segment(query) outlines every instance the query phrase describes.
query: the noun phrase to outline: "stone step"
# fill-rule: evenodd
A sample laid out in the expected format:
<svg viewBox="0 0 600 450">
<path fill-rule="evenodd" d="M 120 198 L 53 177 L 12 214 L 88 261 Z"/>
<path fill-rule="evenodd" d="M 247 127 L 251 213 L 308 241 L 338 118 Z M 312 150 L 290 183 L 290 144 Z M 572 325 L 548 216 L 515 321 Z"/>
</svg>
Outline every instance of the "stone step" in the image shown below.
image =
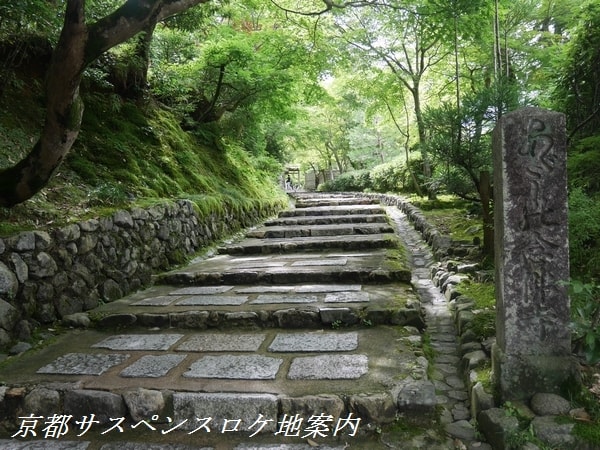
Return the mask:
<svg viewBox="0 0 600 450">
<path fill-rule="evenodd" d="M 342 235 L 342 238 L 336 235 L 332 236 L 318 236 L 269 239 L 248 238 L 225 246 L 218 247 L 217 251 L 221 254 L 240 255 L 248 255 L 281 253 L 294 253 L 302 251 L 330 251 L 334 249 L 347 251 L 352 250 L 378 249 L 387 248 L 393 249 L 401 246 L 397 236 L 393 233 L 377 233 L 379 234 L 361 235 Z"/>
<path fill-rule="evenodd" d="M 362 215 L 384 214 L 385 210 L 382 206 L 373 204 L 374 205 L 369 204 L 365 205 L 328 206 L 318 206 L 298 208 L 282 211 L 279 215 L 280 218 L 309 216 L 320 216 L 353 215 L 364 214 Z"/>
<path fill-rule="evenodd" d="M 410 265 L 402 248 L 381 249 L 371 247 L 367 250 L 353 252 L 325 251 L 321 252 L 249 255 L 221 254 L 194 262 L 183 268 L 164 273 L 156 277 L 156 283 L 178 285 L 233 285 L 248 284 L 275 285 L 305 283 L 368 283 L 409 282 L 411 277 Z"/>
<path fill-rule="evenodd" d="M 333 206 L 362 205 L 374 205 L 379 204 L 379 201 L 375 199 L 365 198 L 359 198 L 350 196 L 348 197 L 297 197 L 295 203 L 296 208 L 318 207 Z"/>
<path fill-rule="evenodd" d="M 303 216 L 279 218 L 271 220 L 265 222 L 264 226 L 281 226 L 288 225 L 292 226 L 307 225 L 326 225 L 352 223 L 356 224 L 363 223 L 387 223 L 387 216 L 383 214 L 348 214 L 346 215 L 314 216 Z"/>
<path fill-rule="evenodd" d="M 435 388 L 431 381 L 414 381 L 426 377 L 427 361 L 421 356 L 419 332 L 410 327 L 374 327 L 360 330 L 349 329 L 313 331 L 265 330 L 236 333 L 204 331 L 131 329 L 118 332 L 72 331 L 29 357 L 22 357 L 8 369 L 0 368 L 0 376 L 6 385 L 0 389 L 4 423 L 12 427 L 11 436 L 21 437 L 18 433 L 23 420 L 39 423 L 38 433 L 43 437 L 45 418 L 70 417 L 70 428 L 63 428 L 62 440 L 67 441 L 85 430 L 85 439 L 113 441 L 136 429 L 143 434 L 147 444 L 167 433 L 171 442 L 183 442 L 192 434 L 209 446 L 213 437 L 221 446 L 230 439 L 235 444 L 234 431 L 240 439 L 271 439 L 294 417 L 305 434 L 310 432 L 309 421 L 327 417 L 329 436 L 336 430 L 344 440 L 367 434 L 379 425 L 393 422 L 398 414 L 420 421 L 435 411 Z M 225 429 L 232 433 L 226 437 L 222 435 Z M 420 392 L 417 400 L 414 395 L 415 389 Z"/>
<path fill-rule="evenodd" d="M 98 450 L 247 450 L 256 449 L 309 450 L 316 447 L 326 450 L 404 448 L 449 449 L 447 436 L 440 437 L 441 446 L 415 446 L 401 439 L 388 445 L 377 432 L 401 418 L 403 425 L 431 428 L 442 402 L 452 402 L 435 391 L 441 380 L 431 381 L 422 338 L 426 315 L 412 284 L 407 252 L 395 232 L 371 234 L 274 238 L 248 237 L 222 247 L 228 253 L 199 258 L 182 268 L 157 276 L 152 287 L 103 305 L 89 313 L 95 326 L 90 329 L 51 328 L 46 332 L 53 337 L 40 349 L 7 359 L 0 367 L 0 448 L 12 450 L 35 448 Z M 341 229 L 374 228 L 388 222 L 370 219 L 384 215 L 384 208 L 369 204 L 357 205 L 357 199 L 347 195 L 323 196 L 327 206 L 317 202 L 314 195 L 295 194 L 297 207 L 279 219 L 296 221 L 270 225 L 289 230 L 319 220 L 323 231 L 335 220 L 356 226 L 338 225 Z M 58 437 L 46 436 L 60 417 L 72 420 Z M 78 326 L 76 318 L 66 326 Z M 37 435 L 30 433 L 35 422 Z"/>
<path fill-rule="evenodd" d="M 313 225 L 309 226 L 303 225 L 287 225 L 275 226 L 269 225 L 252 230 L 246 234 L 246 237 L 260 239 L 275 239 L 305 237 L 338 236 L 379 234 L 390 233 L 394 233 L 394 228 L 386 223 L 365 223 L 363 224 L 348 224 L 342 225 L 338 224 L 324 225 Z"/>
<path fill-rule="evenodd" d="M 396 283 L 392 286 L 396 295 L 390 296 L 390 285 L 332 284 L 245 285 L 181 286 L 158 285 L 97 308 L 94 312 L 97 328 L 106 329 L 128 326 L 192 329 L 273 328 L 295 329 L 304 328 L 311 329 L 335 327 L 388 325 L 411 326 L 422 330 L 424 326 L 422 310 L 410 284 Z"/>
</svg>

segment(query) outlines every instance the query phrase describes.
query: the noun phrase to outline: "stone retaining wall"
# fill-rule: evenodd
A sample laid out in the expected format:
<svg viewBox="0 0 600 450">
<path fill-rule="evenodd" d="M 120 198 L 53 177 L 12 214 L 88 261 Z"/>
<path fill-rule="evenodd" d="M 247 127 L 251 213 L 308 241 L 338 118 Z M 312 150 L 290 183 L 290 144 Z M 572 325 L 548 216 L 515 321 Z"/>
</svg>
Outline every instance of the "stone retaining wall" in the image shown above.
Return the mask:
<svg viewBox="0 0 600 450">
<path fill-rule="evenodd" d="M 396 195 L 372 193 L 359 193 L 358 195 L 377 199 L 382 203 L 389 206 L 395 206 L 405 213 L 413 225 L 416 230 L 420 233 L 431 248 L 437 260 L 443 259 L 452 253 L 452 247 L 453 243 L 450 236 L 442 234 L 439 230 L 429 223 L 419 208 L 418 208 L 402 197 Z"/>
<path fill-rule="evenodd" d="M 86 220 L 47 231 L 28 231 L 0 240 L 0 347 L 4 347 L 14 340 L 29 341 L 35 325 L 50 323 L 67 315 L 92 309 L 100 303 L 113 301 L 150 283 L 152 275 L 180 264 L 197 251 L 241 229 L 255 224 L 276 212 L 281 205 L 264 206 L 240 212 L 225 208 L 224 212 L 215 212 L 202 218 L 191 201 L 180 200 L 143 209 L 120 210 L 107 217 Z"/>
</svg>

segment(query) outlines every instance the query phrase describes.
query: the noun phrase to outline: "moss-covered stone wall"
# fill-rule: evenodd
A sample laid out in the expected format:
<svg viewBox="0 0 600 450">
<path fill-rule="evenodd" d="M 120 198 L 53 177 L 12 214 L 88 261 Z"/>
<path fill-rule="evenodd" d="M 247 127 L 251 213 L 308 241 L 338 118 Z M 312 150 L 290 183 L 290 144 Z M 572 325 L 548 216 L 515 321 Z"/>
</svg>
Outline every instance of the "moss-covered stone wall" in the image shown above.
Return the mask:
<svg viewBox="0 0 600 450">
<path fill-rule="evenodd" d="M 0 347 L 5 347 L 15 340 L 30 340 L 32 331 L 40 324 L 48 324 L 74 313 L 93 309 L 101 302 L 110 302 L 150 284 L 152 275 L 183 263 L 200 250 L 225 237 L 254 224 L 277 212 L 282 204 L 263 205 L 236 210 L 221 206 L 212 213 L 199 215 L 197 205 L 186 199 L 150 207 L 118 211 L 107 217 L 86 220 L 46 231 L 28 231 L 0 240 Z"/>
</svg>

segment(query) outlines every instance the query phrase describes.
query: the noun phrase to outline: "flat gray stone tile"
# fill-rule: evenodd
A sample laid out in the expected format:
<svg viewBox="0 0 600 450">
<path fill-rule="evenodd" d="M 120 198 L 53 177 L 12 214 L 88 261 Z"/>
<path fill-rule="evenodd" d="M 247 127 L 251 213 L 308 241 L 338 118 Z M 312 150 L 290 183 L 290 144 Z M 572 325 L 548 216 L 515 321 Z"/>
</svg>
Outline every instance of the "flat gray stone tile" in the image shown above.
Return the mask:
<svg viewBox="0 0 600 450">
<path fill-rule="evenodd" d="M 167 354 L 163 355 L 145 355 L 119 373 L 121 377 L 132 377 L 155 378 L 165 376 L 172 369 L 181 363 L 185 359 L 187 355 L 175 354 Z"/>
<path fill-rule="evenodd" d="M 303 285 L 296 288 L 296 293 L 324 293 L 346 291 L 359 291 L 362 289 L 362 285 L 358 284 L 347 284 L 349 285 L 341 284 L 318 284 L 316 285 Z"/>
<path fill-rule="evenodd" d="M 84 375 L 101 375 L 113 367 L 122 363 L 128 359 L 130 355 L 126 354 L 96 354 L 74 353 L 69 353 L 59 357 L 51 363 L 39 369 L 36 373 L 45 374 Z"/>
<path fill-rule="evenodd" d="M 325 297 L 325 303 L 352 303 L 369 302 L 370 300 L 369 293 L 362 291 L 349 291 L 347 292 L 342 292 L 328 293 Z"/>
<path fill-rule="evenodd" d="M 245 262 L 237 263 L 234 267 L 241 269 L 266 268 L 279 267 L 283 267 L 287 264 L 285 262 L 269 261 L 256 261 L 254 262 Z"/>
<path fill-rule="evenodd" d="M 267 379 L 274 379 L 283 361 L 282 359 L 262 356 L 258 355 L 223 355 L 219 356 L 205 356 L 200 359 L 191 365 L 189 371 L 183 374 L 184 377 L 191 378 L 208 378 L 231 379 L 250 379 L 254 380 Z"/>
<path fill-rule="evenodd" d="M 246 294 L 252 294 L 275 293 L 289 293 L 294 291 L 294 286 L 254 286 L 248 287 L 235 289 L 235 293 Z"/>
<path fill-rule="evenodd" d="M 190 351 L 195 352 L 210 351 L 214 352 L 235 351 L 239 351 L 248 352 L 257 351 L 265 339 L 266 334 L 234 334 L 211 333 L 207 334 L 195 335 L 182 343 L 177 348 L 178 351 Z"/>
<path fill-rule="evenodd" d="M 246 444 L 242 443 L 233 448 L 236 450 L 314 450 L 316 446 L 312 446 L 308 444 L 263 444 L 259 445 L 255 444 Z M 342 446 L 333 446 L 319 444 L 317 448 L 320 450 L 344 450 L 350 447 L 346 445 Z"/>
<path fill-rule="evenodd" d="M 207 425 L 212 433 L 220 433 L 226 420 L 231 421 L 240 420 L 239 431 L 255 433 L 261 424 L 257 424 L 257 419 L 268 421 L 262 431 L 263 433 L 276 431 L 278 412 L 278 398 L 272 394 L 210 393 L 173 393 L 174 424 L 186 421 L 181 428 L 188 430 L 194 430 L 200 426 L 198 418 L 212 418 Z M 229 426 L 234 425 L 229 422 Z"/>
<path fill-rule="evenodd" d="M 341 351 L 350 351 L 355 350 L 358 346 L 358 335 L 356 332 L 342 333 L 335 333 L 331 332 L 327 333 L 319 332 L 307 332 L 303 333 L 279 333 L 267 349 L 272 352 L 318 352 Z"/>
<path fill-rule="evenodd" d="M 177 297 L 169 295 L 170 296 L 160 296 L 147 298 L 136 302 L 132 303 L 132 305 L 137 306 L 166 306 L 172 303 L 177 300 Z"/>
<path fill-rule="evenodd" d="M 20 441 L 16 440 L 0 439 L 0 448 L 3 450 L 86 450 L 89 446 L 91 442 L 82 442 L 62 440 L 51 441 L 47 440 L 29 441 Z"/>
<path fill-rule="evenodd" d="M 261 294 L 254 300 L 249 303 L 254 304 L 272 304 L 295 303 L 314 303 L 318 301 L 317 296 L 313 295 L 305 295 L 287 294 L 283 295 L 267 294 Z"/>
<path fill-rule="evenodd" d="M 192 286 L 179 289 L 173 291 L 168 294 L 170 295 L 204 295 L 219 294 L 224 293 L 232 289 L 233 286 L 220 285 L 218 286 Z"/>
<path fill-rule="evenodd" d="M 307 379 L 326 379 L 330 380 L 341 379 L 357 379 L 368 372 L 368 357 L 365 355 L 318 355 L 320 356 L 302 357 L 294 358 L 290 367 L 288 374 L 288 378 L 298 380 Z"/>
<path fill-rule="evenodd" d="M 320 259 L 308 260 L 296 261 L 291 264 L 291 266 L 343 266 L 347 264 L 347 258 L 339 258 L 337 259 Z"/>
<path fill-rule="evenodd" d="M 239 257 L 233 258 L 229 261 L 233 263 L 238 263 L 252 261 L 257 261 L 268 260 L 272 258 L 268 256 L 246 256 L 244 257 Z"/>
<path fill-rule="evenodd" d="M 141 443 L 135 442 L 118 442 L 101 445 L 100 450 L 215 450 L 211 447 L 200 447 L 181 444 L 156 444 L 145 442 Z"/>
<path fill-rule="evenodd" d="M 113 350 L 167 350 L 174 344 L 184 336 L 181 334 L 130 334 L 126 335 L 117 335 L 107 338 L 96 344 L 91 346 L 95 348 L 105 348 Z"/>
<path fill-rule="evenodd" d="M 176 305 L 195 306 L 231 306 L 240 305 L 244 303 L 248 300 L 248 297 L 243 295 L 237 296 L 206 295 L 202 296 L 192 296 L 184 299 L 177 302 Z"/>
</svg>

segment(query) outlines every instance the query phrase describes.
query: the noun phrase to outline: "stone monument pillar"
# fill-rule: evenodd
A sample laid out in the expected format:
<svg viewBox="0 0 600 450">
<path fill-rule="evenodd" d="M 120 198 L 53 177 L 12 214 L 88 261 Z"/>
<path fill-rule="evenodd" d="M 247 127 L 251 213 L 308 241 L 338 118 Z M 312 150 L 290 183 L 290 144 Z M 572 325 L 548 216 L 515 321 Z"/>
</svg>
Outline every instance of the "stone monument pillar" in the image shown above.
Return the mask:
<svg viewBox="0 0 600 450">
<path fill-rule="evenodd" d="M 560 283 L 569 280 L 566 163 L 565 115 L 536 108 L 525 108 L 506 115 L 498 122 L 493 134 L 495 256 L 497 317 L 496 321 L 497 343 L 493 351 L 493 372 L 503 400 L 528 399 L 537 392 L 557 392 L 575 374 L 571 357 L 570 318 L 570 305 L 566 287 Z"/>
</svg>

